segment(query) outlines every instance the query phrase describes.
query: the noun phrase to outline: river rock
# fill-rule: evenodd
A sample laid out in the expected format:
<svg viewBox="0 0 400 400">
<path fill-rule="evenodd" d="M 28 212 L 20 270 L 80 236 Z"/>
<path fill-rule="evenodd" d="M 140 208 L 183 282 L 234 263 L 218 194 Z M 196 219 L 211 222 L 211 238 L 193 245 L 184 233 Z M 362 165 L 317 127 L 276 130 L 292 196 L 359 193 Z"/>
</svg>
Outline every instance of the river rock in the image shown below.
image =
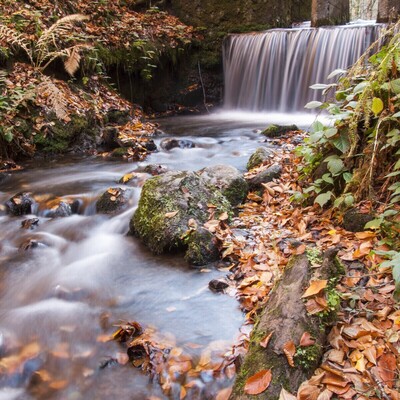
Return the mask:
<svg viewBox="0 0 400 400">
<path fill-rule="evenodd" d="M 29 218 L 31 219 L 27 219 L 21 222 L 21 228 L 29 230 L 32 230 L 38 227 L 39 225 L 39 218 Z"/>
<path fill-rule="evenodd" d="M 185 254 L 185 258 L 188 263 L 195 266 L 200 266 L 205 265 L 218 260 L 219 256 L 219 251 L 218 242 L 215 236 L 208 230 L 204 228 L 200 227 L 194 231 L 189 234 L 187 240 L 187 250 Z"/>
<path fill-rule="evenodd" d="M 256 150 L 251 156 L 248 161 L 247 166 L 247 170 L 250 170 L 261 165 L 262 164 L 270 158 L 272 154 L 272 150 L 265 147 L 260 147 L 256 149 Z"/>
<path fill-rule="evenodd" d="M 201 176 L 214 186 L 217 187 L 233 206 L 235 206 L 243 202 L 247 195 L 249 187 L 247 182 L 239 171 L 234 167 L 227 165 L 218 165 L 205 168 L 200 171 Z"/>
<path fill-rule="evenodd" d="M 58 206 L 53 209 L 47 211 L 45 214 L 46 217 L 53 218 L 67 217 L 72 215 L 73 213 L 71 205 L 66 202 L 62 201 L 61 201 Z"/>
<path fill-rule="evenodd" d="M 366 213 L 361 213 L 359 209 L 355 208 L 349 209 L 351 210 L 346 211 L 343 217 L 343 226 L 345 230 L 352 232 L 361 232 L 365 230 L 365 225 L 369 222 L 374 219 L 373 215 Z"/>
<path fill-rule="evenodd" d="M 31 197 L 31 193 L 23 192 L 14 196 L 5 203 L 6 211 L 10 214 L 15 216 L 19 216 L 33 213 L 32 212 L 32 207 L 35 202 L 33 198 Z"/>
<path fill-rule="evenodd" d="M 187 248 L 187 240 L 192 241 L 192 248 L 197 237 L 205 237 L 200 233 L 194 236 L 192 230 L 202 226 L 209 218 L 209 205 L 213 204 L 214 219 L 225 212 L 230 213 L 231 207 L 229 202 L 216 187 L 212 185 L 200 175 L 194 172 L 180 171 L 173 171 L 153 177 L 146 181 L 143 187 L 137 210 L 132 217 L 130 225 L 132 233 L 139 237 L 156 255 L 167 251 Z M 196 258 L 188 253 L 188 258 L 191 262 Z M 206 241 L 211 241 L 209 236 Z"/>
<path fill-rule="evenodd" d="M 184 149 L 188 148 L 192 148 L 196 147 L 194 142 L 190 140 L 184 139 L 167 138 L 163 140 L 162 140 L 160 144 L 161 148 L 168 151 L 174 148 L 179 148 Z"/>
<path fill-rule="evenodd" d="M 108 149 L 114 149 L 120 146 L 117 141 L 119 133 L 118 128 L 117 128 L 113 126 L 107 126 L 103 129 L 102 133 L 102 137 L 104 146 Z"/>
<path fill-rule="evenodd" d="M 295 131 L 299 130 L 297 126 L 295 125 L 274 125 L 274 124 L 269 126 L 269 127 L 262 131 L 262 134 L 268 137 L 273 138 L 281 136 L 291 131 Z"/>
<path fill-rule="evenodd" d="M 96 212 L 104 214 L 111 214 L 119 211 L 125 207 L 129 202 L 130 196 L 132 192 L 132 189 L 116 188 L 110 188 L 96 201 Z"/>
<path fill-rule="evenodd" d="M 130 119 L 129 110 L 113 109 L 109 109 L 106 115 L 106 121 L 111 124 L 121 125 L 125 125 Z"/>
<path fill-rule="evenodd" d="M 270 182 L 274 179 L 275 179 L 279 178 L 282 172 L 282 168 L 281 166 L 276 164 L 266 169 L 261 171 L 256 175 L 248 180 L 248 182 L 250 189 L 254 190 L 262 188 L 262 183 L 266 183 Z"/>
<path fill-rule="evenodd" d="M 167 166 L 158 164 L 152 164 L 148 165 L 143 168 L 143 172 L 147 173 L 153 176 L 159 175 L 165 173 L 169 171 L 169 169 Z"/>
</svg>

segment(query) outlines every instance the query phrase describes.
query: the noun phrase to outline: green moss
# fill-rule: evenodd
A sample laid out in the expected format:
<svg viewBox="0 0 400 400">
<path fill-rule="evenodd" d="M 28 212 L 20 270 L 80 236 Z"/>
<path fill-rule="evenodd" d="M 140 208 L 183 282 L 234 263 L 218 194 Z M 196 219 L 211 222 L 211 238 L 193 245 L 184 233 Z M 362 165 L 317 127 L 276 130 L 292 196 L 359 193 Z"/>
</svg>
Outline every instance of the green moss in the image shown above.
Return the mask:
<svg viewBox="0 0 400 400">
<path fill-rule="evenodd" d="M 41 151 L 48 153 L 62 153 L 68 151 L 72 145 L 84 135 L 95 136 L 97 132 L 96 125 L 94 124 L 92 119 L 87 116 L 77 115 L 75 114 L 70 116 L 71 122 L 65 123 L 57 119 L 55 115 L 51 115 L 49 119 L 52 121 L 51 131 L 44 134 L 37 134 L 34 138 L 34 142 Z"/>
<path fill-rule="evenodd" d="M 323 261 L 323 255 L 321 251 L 318 248 L 314 247 L 308 247 L 306 250 L 306 254 L 307 258 L 311 264 L 312 265 L 321 265 Z"/>
<path fill-rule="evenodd" d="M 297 131 L 298 127 L 295 125 L 270 125 L 269 127 L 262 131 L 262 134 L 268 137 L 272 138 L 280 136 L 288 132 L 293 131 Z"/>
<path fill-rule="evenodd" d="M 294 358 L 295 365 L 302 368 L 306 370 L 310 370 L 315 368 L 321 356 L 322 351 L 322 347 L 317 344 L 305 347 L 301 346 L 297 347 L 296 352 Z"/>
</svg>

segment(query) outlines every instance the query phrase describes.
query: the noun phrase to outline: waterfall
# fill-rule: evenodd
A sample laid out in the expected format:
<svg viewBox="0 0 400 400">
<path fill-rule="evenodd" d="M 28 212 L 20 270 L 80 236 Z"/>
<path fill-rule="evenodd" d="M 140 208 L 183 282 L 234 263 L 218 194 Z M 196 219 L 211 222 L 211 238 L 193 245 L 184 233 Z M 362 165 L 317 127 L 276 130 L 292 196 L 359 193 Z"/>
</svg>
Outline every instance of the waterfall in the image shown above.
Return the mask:
<svg viewBox="0 0 400 400">
<path fill-rule="evenodd" d="M 311 100 L 321 100 L 321 90 L 313 90 L 308 87 L 316 83 L 328 83 L 327 76 L 334 70 L 340 68 L 344 69 L 350 67 L 378 37 L 381 26 L 376 25 L 366 26 L 348 26 L 300 29 L 277 29 L 255 34 L 245 34 L 231 35 L 226 38 L 223 48 L 225 93 L 224 98 L 224 107 L 228 109 L 238 109 L 256 111 L 277 111 L 281 112 L 300 111 L 304 110 L 304 105 Z"/>
</svg>

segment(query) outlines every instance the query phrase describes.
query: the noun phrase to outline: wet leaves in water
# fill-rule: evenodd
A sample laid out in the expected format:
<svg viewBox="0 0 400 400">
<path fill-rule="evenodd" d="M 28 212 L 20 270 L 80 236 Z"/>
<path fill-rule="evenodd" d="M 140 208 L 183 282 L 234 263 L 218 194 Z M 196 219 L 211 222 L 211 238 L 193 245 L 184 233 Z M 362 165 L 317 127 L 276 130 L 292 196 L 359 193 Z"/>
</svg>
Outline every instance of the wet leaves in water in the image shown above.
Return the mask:
<svg viewBox="0 0 400 400">
<path fill-rule="evenodd" d="M 261 393 L 265 391 L 269 386 L 272 379 L 272 375 L 271 370 L 263 370 L 248 378 L 245 383 L 244 392 L 247 394 L 256 395 Z"/>
<path fill-rule="evenodd" d="M 116 332 L 113 334 L 112 339 L 122 342 L 126 342 L 130 340 L 135 337 L 140 336 L 143 332 L 143 330 L 141 326 L 138 322 L 134 321 L 135 322 L 128 322 L 122 325 L 120 325 Z"/>
</svg>

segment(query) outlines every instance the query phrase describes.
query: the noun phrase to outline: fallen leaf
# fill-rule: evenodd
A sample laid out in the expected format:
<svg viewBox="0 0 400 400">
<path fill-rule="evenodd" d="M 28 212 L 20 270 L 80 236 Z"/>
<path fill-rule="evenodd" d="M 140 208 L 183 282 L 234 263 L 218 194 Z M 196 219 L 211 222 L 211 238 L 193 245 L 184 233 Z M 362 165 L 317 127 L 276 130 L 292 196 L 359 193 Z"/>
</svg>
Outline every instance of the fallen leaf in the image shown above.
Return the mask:
<svg viewBox="0 0 400 400">
<path fill-rule="evenodd" d="M 309 332 L 304 332 L 300 340 L 300 346 L 306 347 L 311 346 L 315 344 L 315 340 L 311 338 L 311 336 Z"/>
<path fill-rule="evenodd" d="M 279 400 L 295 400 L 297 399 L 296 396 L 293 395 L 287 391 L 283 388 L 282 389 L 279 396 Z"/>
<path fill-rule="evenodd" d="M 217 393 L 216 400 L 228 400 L 232 392 L 232 388 L 225 388 L 221 390 Z"/>
<path fill-rule="evenodd" d="M 165 214 L 165 217 L 168 218 L 172 218 L 178 214 L 178 211 L 173 211 L 175 212 L 169 212 Z"/>
<path fill-rule="evenodd" d="M 283 345 L 283 351 L 287 359 L 288 363 L 291 367 L 294 367 L 295 366 L 293 358 L 296 352 L 296 347 L 293 341 L 289 341 Z"/>
<path fill-rule="evenodd" d="M 271 370 L 263 370 L 259 372 L 252 376 L 247 379 L 245 384 L 244 391 L 247 394 L 256 395 L 261 393 L 265 391 L 268 387 L 271 381 L 272 377 Z"/>
<path fill-rule="evenodd" d="M 379 358 L 378 363 L 378 373 L 381 379 L 389 388 L 393 388 L 394 380 L 396 373 L 397 366 L 396 362 L 396 358 L 393 354 L 389 353 L 385 353 Z"/>
<path fill-rule="evenodd" d="M 328 281 L 326 280 L 316 280 L 312 282 L 311 283 L 310 285 L 302 297 L 303 298 L 309 297 L 317 294 L 327 286 Z"/>
<path fill-rule="evenodd" d="M 304 382 L 300 387 L 298 391 L 297 398 L 299 400 L 317 400 L 318 397 L 320 393 L 320 390 L 317 386 L 311 385 L 307 382 Z"/>
<path fill-rule="evenodd" d="M 269 342 L 274 332 L 272 332 L 270 333 L 259 342 L 261 343 L 259 343 L 261 347 L 266 348 L 267 348 Z"/>
</svg>

